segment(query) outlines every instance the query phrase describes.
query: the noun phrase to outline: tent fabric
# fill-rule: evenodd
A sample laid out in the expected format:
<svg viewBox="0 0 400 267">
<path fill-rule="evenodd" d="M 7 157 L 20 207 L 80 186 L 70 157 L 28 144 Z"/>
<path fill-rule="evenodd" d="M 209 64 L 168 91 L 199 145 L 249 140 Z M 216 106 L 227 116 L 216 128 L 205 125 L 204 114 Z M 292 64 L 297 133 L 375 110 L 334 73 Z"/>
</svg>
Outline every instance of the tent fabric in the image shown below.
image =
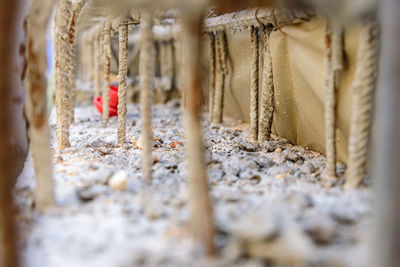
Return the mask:
<svg viewBox="0 0 400 267">
<path fill-rule="evenodd" d="M 271 49 L 275 90 L 275 102 L 276 108 L 274 116 L 273 129 L 274 133 L 289 140 L 294 144 L 303 146 L 324 154 L 325 150 L 324 81 L 325 21 L 318 17 L 314 17 L 309 20 L 291 25 L 284 26 L 278 30 L 271 33 L 270 43 Z M 230 74 L 227 79 L 227 87 L 225 88 L 224 115 L 247 122 L 249 121 L 250 69 L 250 60 L 249 31 L 245 30 L 237 33 L 227 32 Z M 348 154 L 348 142 L 352 95 L 351 88 L 354 77 L 358 38 L 358 28 L 345 29 L 344 45 L 345 61 L 345 68 L 342 74 L 337 96 L 337 154 L 340 161 L 347 162 Z M 261 65 L 260 78 L 261 82 L 262 69 Z"/>
</svg>

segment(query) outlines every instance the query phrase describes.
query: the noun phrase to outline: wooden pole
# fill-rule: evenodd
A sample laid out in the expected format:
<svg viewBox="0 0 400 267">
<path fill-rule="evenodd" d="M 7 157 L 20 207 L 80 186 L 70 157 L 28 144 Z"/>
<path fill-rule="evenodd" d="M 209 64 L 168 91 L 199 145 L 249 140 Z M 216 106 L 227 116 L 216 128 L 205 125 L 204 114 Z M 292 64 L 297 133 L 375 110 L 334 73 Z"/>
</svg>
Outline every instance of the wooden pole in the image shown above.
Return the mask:
<svg viewBox="0 0 400 267">
<path fill-rule="evenodd" d="M 259 39 L 258 28 L 250 25 L 250 30 L 251 54 L 251 75 L 250 98 L 250 138 L 254 141 L 258 141 L 258 105 L 259 83 Z"/>
<path fill-rule="evenodd" d="M 123 145 L 126 140 L 126 124 L 127 102 L 127 85 L 128 63 L 128 28 L 127 24 L 129 21 L 127 17 L 123 17 L 120 19 L 119 32 L 119 62 L 118 85 L 118 132 L 118 144 Z"/>
<path fill-rule="evenodd" d="M 49 20 L 54 7 L 54 1 L 44 0 L 46 1 L 35 0 L 33 2 L 28 20 L 28 32 L 26 57 L 27 59 L 27 70 L 26 85 L 27 91 L 26 112 L 30 125 L 29 132 L 31 143 L 31 151 L 33 159 L 37 184 L 35 193 L 36 203 L 40 210 L 44 210 L 54 205 L 54 198 L 52 174 L 52 165 L 50 147 L 49 141 L 50 137 L 48 125 L 47 100 L 47 84 L 46 71 L 47 67 L 46 40 L 47 29 Z"/>
<path fill-rule="evenodd" d="M 75 71 L 76 73 L 76 27 L 79 21 L 79 17 L 83 8 L 88 0 L 76 0 L 72 8 L 72 13 L 69 25 L 68 35 L 69 41 L 69 48 L 70 54 L 68 55 L 70 64 L 69 65 L 69 85 L 68 89 L 69 93 L 69 104 L 68 102 L 69 110 L 69 122 L 71 125 L 74 121 L 74 114 L 76 82 Z"/>
<path fill-rule="evenodd" d="M 104 75 L 103 90 L 103 116 L 102 116 L 104 124 L 108 124 L 109 118 L 109 102 L 110 98 L 109 94 L 110 72 L 110 60 L 111 56 L 110 37 L 111 23 L 111 19 L 108 19 L 105 23 L 104 27 L 103 48 L 103 69 Z"/>
<path fill-rule="evenodd" d="M 150 184 L 152 181 L 152 168 L 153 162 L 152 153 L 153 145 L 152 122 L 152 102 L 154 70 L 154 44 L 152 32 L 152 26 L 153 24 L 151 14 L 147 12 L 143 14 L 141 26 L 141 44 L 139 73 L 140 75 L 140 85 L 141 87 L 140 96 L 142 124 L 142 150 L 143 170 L 142 168 L 143 178 Z"/>
<path fill-rule="evenodd" d="M 195 239 L 200 240 L 204 246 L 208 254 L 215 253 L 214 237 L 215 233 L 212 204 L 209 194 L 209 188 L 205 161 L 204 156 L 204 148 L 202 136 L 200 117 L 202 111 L 201 104 L 201 100 L 202 90 L 200 72 L 201 45 L 200 41 L 201 27 L 201 21 L 200 16 L 192 14 L 185 14 L 182 23 L 182 52 L 186 76 L 185 74 L 187 89 L 186 93 L 185 122 L 185 131 L 188 166 L 191 216 L 191 226 Z"/>
<path fill-rule="evenodd" d="M 370 131 L 372 120 L 372 115 L 377 77 L 378 53 L 378 28 L 376 22 L 370 22 L 363 26 L 360 33 L 357 60 L 357 67 L 355 77 L 353 84 L 353 97 L 350 129 L 349 144 L 349 154 L 348 167 L 346 177 L 345 189 L 351 189 L 358 186 L 366 174 L 366 165 L 370 136 Z"/>
<path fill-rule="evenodd" d="M 325 42 L 326 46 L 325 51 L 325 131 L 327 167 L 327 175 L 331 177 L 336 177 L 336 108 L 337 104 L 336 95 L 340 80 L 340 73 L 343 69 L 343 30 L 335 20 L 327 19 L 326 23 Z"/>
<path fill-rule="evenodd" d="M 210 40 L 210 60 L 209 75 L 210 79 L 209 86 L 209 120 L 211 121 L 213 120 L 214 110 L 215 89 L 216 81 L 216 40 L 215 33 L 213 32 L 209 34 Z"/>
<path fill-rule="evenodd" d="M 100 74 L 100 61 L 101 57 L 100 46 L 100 32 L 101 28 L 96 25 L 94 41 L 93 45 L 94 49 L 93 54 L 94 52 L 94 85 L 95 89 L 94 93 L 94 97 L 96 97 L 100 96 L 101 87 Z"/>
<path fill-rule="evenodd" d="M 1 108 L 0 117 L 0 193 L 0 245 L 3 251 L 3 256 L 0 260 L 0 265 L 10 267 L 19 267 L 19 262 L 17 248 L 17 235 L 16 228 L 14 224 L 14 205 L 12 196 L 12 192 L 15 179 L 12 174 L 11 167 L 12 161 L 8 153 L 12 147 L 10 140 L 12 139 L 12 116 L 11 112 L 12 104 L 12 97 L 11 93 L 15 86 L 13 78 L 13 71 L 11 66 L 15 65 L 15 57 L 18 44 L 17 37 L 20 33 L 22 25 L 18 25 L 18 12 L 21 7 L 21 1 L 12 1 L 2 6 L 0 13 L 1 36 L 5 37 L 0 44 L 0 61 L 2 65 L 0 73 L 0 104 Z"/>
<path fill-rule="evenodd" d="M 400 126 L 397 115 L 400 114 L 400 53 L 399 49 L 400 37 L 400 20 L 398 14 L 400 14 L 400 2 L 397 0 L 382 0 L 379 7 L 382 29 L 382 39 L 380 80 L 377 92 L 375 115 L 373 157 L 373 176 L 376 182 L 376 208 L 374 213 L 375 217 L 375 237 L 371 245 L 370 262 L 372 267 L 378 266 L 393 267 L 399 266 L 400 260 L 400 212 L 399 208 L 400 198 L 400 178 L 399 180 L 400 166 L 399 162 L 400 156 Z"/>
<path fill-rule="evenodd" d="M 214 105 L 214 116 L 213 123 L 222 123 L 223 119 L 224 92 L 225 87 L 226 65 L 225 61 L 226 59 L 226 51 L 224 51 L 226 47 L 224 40 L 225 36 L 223 31 L 218 31 L 216 34 L 215 48 L 216 50 L 216 78 L 215 82 Z"/>
<path fill-rule="evenodd" d="M 68 28 L 71 12 L 71 0 L 57 0 L 55 20 L 55 28 L 54 32 L 55 44 L 55 58 L 56 62 L 55 66 L 56 70 L 56 100 L 57 122 L 56 132 L 57 140 L 57 149 L 60 150 L 70 146 L 69 137 L 69 94 L 68 96 L 69 88 L 69 66 L 68 55 L 70 55 L 69 47 Z"/>
<path fill-rule="evenodd" d="M 264 40 L 263 61 L 263 75 L 262 86 L 260 111 L 259 136 L 258 138 L 260 142 L 269 141 L 271 136 L 274 111 L 275 107 L 274 98 L 274 84 L 273 73 L 272 60 L 270 46 L 270 37 L 271 29 L 264 27 Z"/>
</svg>

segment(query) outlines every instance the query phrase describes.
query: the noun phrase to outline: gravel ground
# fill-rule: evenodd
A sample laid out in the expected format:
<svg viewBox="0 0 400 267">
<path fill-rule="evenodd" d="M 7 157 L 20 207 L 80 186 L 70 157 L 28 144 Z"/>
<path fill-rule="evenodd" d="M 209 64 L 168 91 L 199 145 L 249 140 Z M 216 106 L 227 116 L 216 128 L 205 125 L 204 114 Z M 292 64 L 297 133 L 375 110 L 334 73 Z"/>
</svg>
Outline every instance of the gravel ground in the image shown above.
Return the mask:
<svg viewBox="0 0 400 267">
<path fill-rule="evenodd" d="M 34 210 L 32 191 L 34 184 L 32 161 L 28 160 L 16 187 L 16 197 L 21 210 L 19 219 L 24 239 L 22 244 L 24 263 L 27 267 L 63 267 L 188 266 L 363 266 L 371 218 L 372 197 L 371 190 L 367 188 L 346 192 L 341 189 L 342 180 L 329 180 L 324 173 L 324 155 L 291 144 L 286 140 L 274 136 L 272 141 L 257 145 L 249 142 L 246 127 L 236 122 L 228 122 L 223 125 L 210 124 L 204 116 L 204 132 L 208 170 L 218 234 L 215 240 L 219 250 L 216 258 L 206 258 L 200 246 L 191 240 L 187 222 L 189 216 L 187 187 L 181 109 L 176 101 L 165 105 L 155 105 L 153 110 L 154 146 L 153 186 L 147 186 L 141 175 L 140 108 L 136 105 L 128 105 L 128 143 L 123 147 L 116 146 L 117 119 L 112 117 L 108 126 L 103 126 L 100 116 L 92 106 L 81 106 L 76 108 L 76 122 L 71 128 L 71 147 L 60 153 L 54 153 L 55 190 L 58 206 L 45 214 L 40 214 Z M 50 119 L 52 134 L 55 129 L 54 111 Z M 339 172 L 344 172 L 344 165 L 338 165 Z"/>
</svg>

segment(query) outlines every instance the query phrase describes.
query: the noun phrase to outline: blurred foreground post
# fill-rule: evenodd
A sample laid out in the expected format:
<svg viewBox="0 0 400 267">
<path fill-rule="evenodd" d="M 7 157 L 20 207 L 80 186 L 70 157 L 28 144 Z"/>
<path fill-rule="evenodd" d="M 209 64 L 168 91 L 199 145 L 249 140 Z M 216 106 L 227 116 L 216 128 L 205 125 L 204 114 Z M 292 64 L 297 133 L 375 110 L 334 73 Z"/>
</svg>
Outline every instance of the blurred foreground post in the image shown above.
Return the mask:
<svg viewBox="0 0 400 267">
<path fill-rule="evenodd" d="M 34 163 L 34 167 L 36 178 L 36 183 L 35 198 L 38 208 L 41 210 L 54 206 L 54 202 L 51 155 L 49 142 L 50 138 L 48 123 L 47 102 L 47 85 L 46 70 L 47 66 L 46 47 L 46 34 L 51 14 L 53 10 L 54 4 L 54 0 L 34 0 L 28 20 L 28 35 L 27 42 L 28 44 L 26 53 L 27 63 L 26 90 L 27 88 L 26 112 L 30 125 L 29 133 L 31 141 L 31 151 Z"/>
<path fill-rule="evenodd" d="M 19 266 L 18 254 L 16 250 L 16 229 L 14 225 L 12 190 L 14 179 L 12 175 L 10 164 L 12 163 L 9 153 L 11 146 L 11 113 L 12 98 L 11 93 L 15 84 L 13 84 L 12 73 L 13 71 L 11 67 L 14 63 L 16 53 L 14 52 L 18 46 L 17 37 L 20 33 L 22 25 L 18 25 L 18 11 L 21 1 L 11 1 L 6 4 L 3 4 L 0 10 L 0 27 L 1 36 L 7 37 L 0 42 L 0 61 L 2 64 L 2 68 L 0 72 L 0 104 L 1 108 L 0 117 L 0 192 L 0 245 L 3 252 L 0 264 L 0 266 L 13 267 Z"/>
<path fill-rule="evenodd" d="M 140 81 L 140 98 L 142 125 L 142 131 L 141 135 L 142 143 L 142 166 L 143 179 L 150 185 L 152 181 L 152 171 L 153 159 L 152 154 L 153 144 L 152 121 L 152 102 L 154 70 L 154 44 L 152 27 L 153 29 L 153 21 L 151 13 L 145 12 L 143 15 L 141 25 L 141 44 L 139 69 Z"/>
<path fill-rule="evenodd" d="M 377 93 L 377 99 L 374 135 L 376 141 L 374 147 L 373 161 L 374 165 L 373 176 L 377 183 L 377 208 L 375 212 L 376 217 L 375 224 L 375 239 L 371 249 L 377 256 L 374 260 L 371 266 L 381 266 L 390 267 L 399 266 L 400 262 L 400 211 L 399 207 L 400 199 L 400 175 L 400 124 L 397 117 L 400 112 L 400 52 L 399 48 L 400 40 L 400 1 L 396 0 L 383 0 L 378 3 L 380 3 L 380 16 L 382 20 L 382 45 L 380 81 Z"/>
<path fill-rule="evenodd" d="M 182 58 L 184 62 L 186 96 L 185 117 L 185 134 L 188 163 L 189 185 L 191 216 L 191 226 L 195 238 L 203 243 L 205 249 L 208 254 L 212 254 L 216 251 L 213 240 L 215 231 L 212 205 L 209 193 L 209 188 L 205 161 L 204 156 L 204 147 L 202 137 L 201 122 L 200 118 L 202 113 L 201 100 L 202 91 L 200 69 L 200 58 L 201 45 L 200 41 L 201 27 L 201 20 L 200 15 L 196 14 L 186 13 L 182 20 Z"/>
</svg>

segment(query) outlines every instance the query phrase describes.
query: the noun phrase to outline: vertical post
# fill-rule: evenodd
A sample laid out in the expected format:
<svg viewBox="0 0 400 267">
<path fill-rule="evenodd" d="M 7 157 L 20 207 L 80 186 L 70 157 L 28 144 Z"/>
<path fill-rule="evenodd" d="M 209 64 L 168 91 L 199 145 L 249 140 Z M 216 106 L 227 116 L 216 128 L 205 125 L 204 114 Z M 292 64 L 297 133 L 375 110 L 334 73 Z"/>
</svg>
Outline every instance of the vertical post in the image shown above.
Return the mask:
<svg viewBox="0 0 400 267">
<path fill-rule="evenodd" d="M 104 27 L 103 52 L 103 72 L 104 77 L 103 88 L 103 124 L 107 124 L 109 120 L 109 103 L 110 97 L 109 95 L 110 65 L 111 52 L 110 41 L 111 19 L 108 19 L 105 23 Z"/>
<path fill-rule="evenodd" d="M 68 40 L 68 27 L 71 11 L 71 0 L 57 0 L 55 20 L 55 58 L 56 62 L 55 66 L 56 70 L 56 100 L 57 122 L 56 128 L 57 144 L 57 149 L 60 150 L 70 146 L 69 137 L 69 121 L 68 102 L 69 104 L 68 95 L 68 88 L 69 84 L 68 79 L 68 67 L 70 63 L 68 60 L 68 55 L 70 54 Z"/>
<path fill-rule="evenodd" d="M 48 24 L 54 5 L 54 1 L 45 1 L 35 0 L 33 2 L 28 20 L 28 32 L 26 57 L 27 59 L 27 67 L 26 86 L 27 90 L 26 113 L 30 124 L 29 133 L 31 140 L 31 151 L 34 163 L 34 167 L 37 183 L 35 193 L 36 202 L 39 209 L 42 210 L 54 206 L 54 197 L 52 175 L 52 165 L 50 147 L 49 143 L 50 137 L 48 126 L 47 99 L 46 90 L 47 92 L 47 79 L 45 74 L 47 66 L 46 49 L 46 35 Z"/>
<path fill-rule="evenodd" d="M 74 113 L 76 82 L 75 71 L 76 73 L 76 26 L 79 20 L 79 17 L 83 8 L 88 0 L 78 0 L 75 1 L 72 9 L 72 13 L 68 29 L 69 47 L 70 54 L 68 55 L 70 64 L 69 65 L 69 89 L 68 87 L 69 95 L 69 101 L 68 105 L 69 111 L 69 122 L 71 125 L 74 121 Z M 92 52 L 93 56 L 95 54 Z"/>
<path fill-rule="evenodd" d="M 145 12 L 142 17 L 141 30 L 141 44 L 139 74 L 140 72 L 140 85 L 141 87 L 140 96 L 142 124 L 142 142 L 143 178 L 150 184 L 152 181 L 152 167 L 153 163 L 152 152 L 153 145 L 152 122 L 152 102 L 154 70 L 154 46 L 152 26 L 153 25 L 151 13 Z"/>
<path fill-rule="evenodd" d="M 218 31 L 216 34 L 216 74 L 216 82 L 215 80 L 216 87 L 214 95 L 214 118 L 213 123 L 222 123 L 223 119 L 224 92 L 225 86 L 226 64 L 226 57 L 224 33 L 223 31 Z"/>
<path fill-rule="evenodd" d="M 375 119 L 374 134 L 375 140 L 373 150 L 373 176 L 376 181 L 376 208 L 374 213 L 375 217 L 375 237 L 371 246 L 371 251 L 370 255 L 374 256 L 371 266 L 398 267 L 400 260 L 400 212 L 399 208 L 400 198 L 400 178 L 399 180 L 400 166 L 399 162 L 400 156 L 400 126 L 397 115 L 400 114 L 400 53 L 399 49 L 400 37 L 400 22 L 398 14 L 400 13 L 400 2 L 396 0 L 379 0 L 382 31 L 381 66 L 379 88 L 377 91 L 377 100 L 375 112 Z"/>
<path fill-rule="evenodd" d="M 377 76 L 378 52 L 378 29 L 376 23 L 370 22 L 362 26 L 359 39 L 359 43 L 357 59 L 357 67 L 355 77 L 353 84 L 353 97 L 350 129 L 349 144 L 349 156 L 347 173 L 346 178 L 345 189 L 351 189 L 358 186 L 366 174 L 366 165 L 370 136 L 370 130 L 372 119 L 372 112 Z"/>
<path fill-rule="evenodd" d="M 165 84 L 166 88 L 164 89 L 168 90 L 168 91 L 172 89 L 173 83 L 173 52 L 172 40 L 167 40 L 169 41 L 162 41 L 161 40 L 159 49 L 160 53 L 160 75 L 163 80 L 168 81 L 168 84 Z"/>
<path fill-rule="evenodd" d="M 19 267 L 19 262 L 16 243 L 17 239 L 17 232 L 14 223 L 14 205 L 12 195 L 12 190 L 14 182 L 10 168 L 11 161 L 8 153 L 11 147 L 10 141 L 12 136 L 12 117 L 11 113 L 12 97 L 11 93 L 13 89 L 12 66 L 16 48 L 18 44 L 16 36 L 20 33 L 18 29 L 21 25 L 18 25 L 18 12 L 21 5 L 21 1 L 12 1 L 1 7 L 0 14 L 1 35 L 6 37 L 0 44 L 0 61 L 2 64 L 0 74 L 0 104 L 1 108 L 0 117 L 0 199 L 0 227 L 1 231 L 0 238 L 0 244 L 2 247 L 4 257 L 0 261 L 0 266 L 15 267 Z"/>
<path fill-rule="evenodd" d="M 118 85 L 118 139 L 118 144 L 123 145 L 126 140 L 126 124 L 127 102 L 127 84 L 128 62 L 128 27 L 127 23 L 129 21 L 127 17 L 123 17 L 120 19 L 119 32 L 119 62 Z"/>
<path fill-rule="evenodd" d="M 270 140 L 272 130 L 272 126 L 274 111 L 274 84 L 273 73 L 272 60 L 270 46 L 270 37 L 271 29 L 264 27 L 264 33 L 263 68 L 262 92 L 261 93 L 260 121 L 259 126 L 260 126 L 258 140 L 262 142 Z"/>
<path fill-rule="evenodd" d="M 214 107 L 215 90 L 216 80 L 216 48 L 215 33 L 213 32 L 209 34 L 210 40 L 210 60 L 209 75 L 210 79 L 209 86 L 209 118 L 211 122 L 213 119 L 214 111 L 213 113 Z"/>
<path fill-rule="evenodd" d="M 339 87 L 340 77 L 340 73 L 343 68 L 343 30 L 338 24 L 338 22 L 332 19 L 327 19 L 326 23 L 325 42 L 326 46 L 325 51 L 325 125 L 326 155 L 327 175 L 331 177 L 336 177 L 336 107 L 337 103 L 336 96 L 337 88 Z"/>
<path fill-rule="evenodd" d="M 201 43 L 200 45 L 201 23 L 200 15 L 194 14 L 185 14 L 182 25 L 182 53 L 185 67 L 187 91 L 187 101 L 185 109 L 185 133 L 188 164 L 189 183 L 191 218 L 191 226 L 195 239 L 200 240 L 204 246 L 208 254 L 212 254 L 215 252 L 214 239 L 215 230 L 213 218 L 213 212 L 211 200 L 209 194 L 209 190 L 204 153 L 200 117 L 202 111 L 201 106 L 201 98 L 202 90 L 200 73 Z"/>
<path fill-rule="evenodd" d="M 94 82 L 95 88 L 94 97 L 98 97 L 100 94 L 100 86 L 101 88 L 100 81 L 100 59 L 101 57 L 99 45 L 100 36 L 100 32 L 99 24 L 95 26 L 95 34 L 93 46 L 94 48 L 93 54 L 94 52 L 94 68 L 95 66 L 94 73 Z"/>
<path fill-rule="evenodd" d="M 259 83 L 259 39 L 258 28 L 254 26 L 250 26 L 250 30 L 251 54 L 251 75 L 250 98 L 250 138 L 254 141 L 258 141 L 258 105 Z"/>
</svg>

